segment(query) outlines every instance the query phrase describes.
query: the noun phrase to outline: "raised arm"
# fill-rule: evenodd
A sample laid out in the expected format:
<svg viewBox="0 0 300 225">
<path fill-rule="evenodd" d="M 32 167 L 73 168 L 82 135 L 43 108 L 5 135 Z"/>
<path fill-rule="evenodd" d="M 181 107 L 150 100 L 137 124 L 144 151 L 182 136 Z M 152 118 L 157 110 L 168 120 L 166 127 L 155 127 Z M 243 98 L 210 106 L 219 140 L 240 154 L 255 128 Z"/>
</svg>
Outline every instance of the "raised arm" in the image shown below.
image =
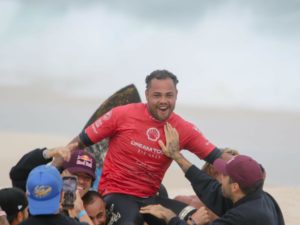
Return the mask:
<svg viewBox="0 0 300 225">
<path fill-rule="evenodd" d="M 76 144 L 77 146 L 77 148 L 82 149 L 88 146 L 85 146 L 81 140 L 80 141 L 79 135 L 77 136 L 71 140 L 71 141 L 67 146 L 71 144 Z"/>
<path fill-rule="evenodd" d="M 179 145 L 179 135 L 176 129 L 172 127 L 169 123 L 166 123 L 165 127 L 164 125 L 164 130 L 166 139 L 166 143 L 164 144 L 162 140 L 159 140 L 159 144 L 163 152 L 167 157 L 171 158 L 177 162 L 177 163 L 183 171 L 185 174 L 187 171 L 192 165 L 180 152 Z M 232 155 L 227 153 L 223 153 L 218 149 L 216 149 L 205 159 L 211 163 L 218 157 L 222 158 L 227 161 L 228 160 L 233 157 L 232 156 Z"/>
<path fill-rule="evenodd" d="M 193 165 L 180 153 L 179 144 L 179 135 L 176 129 L 172 127 L 169 123 L 166 123 L 164 130 L 166 138 L 166 144 L 163 143 L 163 141 L 159 140 L 159 144 L 163 152 L 167 157 L 171 158 L 177 162 L 180 167 L 183 171 L 184 173 Z"/>
</svg>

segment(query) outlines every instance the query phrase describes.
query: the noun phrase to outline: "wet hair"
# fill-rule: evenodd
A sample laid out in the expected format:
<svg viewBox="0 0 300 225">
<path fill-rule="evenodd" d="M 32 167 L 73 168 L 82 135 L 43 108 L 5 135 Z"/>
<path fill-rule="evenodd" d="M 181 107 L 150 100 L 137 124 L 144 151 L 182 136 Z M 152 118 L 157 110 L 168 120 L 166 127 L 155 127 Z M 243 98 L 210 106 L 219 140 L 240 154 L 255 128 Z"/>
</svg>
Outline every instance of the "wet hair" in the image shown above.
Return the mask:
<svg viewBox="0 0 300 225">
<path fill-rule="evenodd" d="M 147 90 L 150 86 L 150 84 L 153 79 L 164 80 L 170 78 L 173 82 L 176 88 L 177 83 L 179 82 L 176 76 L 172 73 L 166 70 L 155 70 L 147 76 L 145 80 L 146 84 L 146 86 Z"/>
<path fill-rule="evenodd" d="M 93 190 L 89 190 L 82 198 L 83 203 L 84 205 L 88 205 L 93 203 L 95 198 L 99 198 L 103 200 L 103 199 L 100 193 L 96 191 Z"/>
</svg>

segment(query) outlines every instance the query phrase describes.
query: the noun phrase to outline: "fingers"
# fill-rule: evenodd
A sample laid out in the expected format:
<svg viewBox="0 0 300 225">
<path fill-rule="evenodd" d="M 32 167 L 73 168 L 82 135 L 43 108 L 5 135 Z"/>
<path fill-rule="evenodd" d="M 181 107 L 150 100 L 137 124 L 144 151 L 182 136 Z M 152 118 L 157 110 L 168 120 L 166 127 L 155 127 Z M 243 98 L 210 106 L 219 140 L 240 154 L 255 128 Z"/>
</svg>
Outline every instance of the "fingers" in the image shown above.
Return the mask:
<svg viewBox="0 0 300 225">
<path fill-rule="evenodd" d="M 62 171 L 61 175 L 62 177 L 67 176 L 72 176 L 72 174 L 66 169 Z"/>
<path fill-rule="evenodd" d="M 72 151 L 78 148 L 79 145 L 78 142 L 74 142 L 76 143 L 71 143 L 66 146 L 70 151 Z"/>
<path fill-rule="evenodd" d="M 147 205 L 149 206 L 141 207 L 140 209 L 140 213 L 143 214 L 150 214 L 155 216 L 159 218 L 161 218 L 162 208 L 162 206 L 160 205 Z"/>
<path fill-rule="evenodd" d="M 149 206 L 145 206 L 140 208 L 140 213 L 145 214 L 151 214 L 151 213 L 154 209 L 156 205 L 147 205 Z"/>
<path fill-rule="evenodd" d="M 174 140 L 179 138 L 179 135 L 176 129 L 177 128 L 172 127 L 170 123 L 166 123 L 164 127 L 165 135 L 166 136 L 166 140 Z"/>
<path fill-rule="evenodd" d="M 176 153 L 179 152 L 179 135 L 176 129 L 172 127 L 170 123 L 166 123 L 164 126 L 164 130 L 166 141 L 165 145 L 162 140 L 159 140 L 158 143 L 162 150 L 164 154 L 168 157 L 173 158 Z"/>
<path fill-rule="evenodd" d="M 209 221 L 210 223 L 209 214 L 206 208 L 204 207 L 200 207 L 192 216 L 193 219 L 199 223 L 197 224 L 203 225 L 208 223 Z"/>
<path fill-rule="evenodd" d="M 162 140 L 159 140 L 158 143 L 161 148 L 163 152 L 166 152 L 166 147 Z"/>
</svg>

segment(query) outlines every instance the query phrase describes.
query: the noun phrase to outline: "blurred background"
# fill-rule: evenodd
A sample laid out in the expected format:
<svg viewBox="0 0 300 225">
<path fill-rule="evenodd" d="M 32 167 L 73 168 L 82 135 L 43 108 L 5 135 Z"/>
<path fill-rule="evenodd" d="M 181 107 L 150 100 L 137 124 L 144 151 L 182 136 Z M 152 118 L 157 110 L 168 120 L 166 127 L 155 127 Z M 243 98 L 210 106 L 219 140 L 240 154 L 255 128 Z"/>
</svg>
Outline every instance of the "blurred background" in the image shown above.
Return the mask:
<svg viewBox="0 0 300 225">
<path fill-rule="evenodd" d="M 219 147 L 233 147 L 243 153 L 252 155 L 266 166 L 270 184 L 299 185 L 300 179 L 298 162 L 300 141 L 300 0 L 257 0 L 249 1 L 229 0 L 225 1 L 217 0 L 204 1 L 194 0 L 179 1 L 171 0 L 126 0 L 0 0 L 0 132 L 18 132 L 54 135 L 72 137 L 78 134 L 90 116 L 103 100 L 122 87 L 131 83 L 135 84 L 144 100 L 145 76 L 157 69 L 166 69 L 178 76 L 179 81 L 178 88 L 179 92 L 176 112 L 197 125 L 204 134 Z M 198 159 L 189 156 L 195 163 L 199 163 Z"/>
</svg>

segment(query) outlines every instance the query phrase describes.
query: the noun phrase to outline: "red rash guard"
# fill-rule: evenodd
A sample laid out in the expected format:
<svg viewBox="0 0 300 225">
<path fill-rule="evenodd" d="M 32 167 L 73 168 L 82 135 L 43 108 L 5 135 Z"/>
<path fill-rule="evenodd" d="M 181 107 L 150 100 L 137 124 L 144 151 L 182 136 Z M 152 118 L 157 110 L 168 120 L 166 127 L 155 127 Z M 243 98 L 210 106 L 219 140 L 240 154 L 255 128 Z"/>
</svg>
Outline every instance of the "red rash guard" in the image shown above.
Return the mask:
<svg viewBox="0 0 300 225">
<path fill-rule="evenodd" d="M 164 175 L 172 160 L 164 155 L 158 143 L 160 139 L 165 143 L 164 126 L 167 121 L 178 130 L 180 141 L 180 149 L 185 149 L 192 152 L 202 159 L 209 155 L 213 150 L 216 147 L 206 139 L 193 124 L 186 121 L 174 113 L 165 121 L 159 121 L 153 118 L 149 113 L 147 109 L 147 105 L 142 103 L 130 104 L 114 108 L 97 120 L 84 131 L 82 135 L 86 137 L 88 141 L 82 140 L 84 142 L 89 142 L 96 143 L 109 136 L 109 149 L 105 159 L 101 178 L 99 186 L 99 190 L 102 195 L 106 195 L 112 193 L 120 193 L 127 194 L 139 197 L 147 197 L 155 195 L 158 190 Z M 89 143 L 84 144 L 89 145 Z"/>
</svg>

